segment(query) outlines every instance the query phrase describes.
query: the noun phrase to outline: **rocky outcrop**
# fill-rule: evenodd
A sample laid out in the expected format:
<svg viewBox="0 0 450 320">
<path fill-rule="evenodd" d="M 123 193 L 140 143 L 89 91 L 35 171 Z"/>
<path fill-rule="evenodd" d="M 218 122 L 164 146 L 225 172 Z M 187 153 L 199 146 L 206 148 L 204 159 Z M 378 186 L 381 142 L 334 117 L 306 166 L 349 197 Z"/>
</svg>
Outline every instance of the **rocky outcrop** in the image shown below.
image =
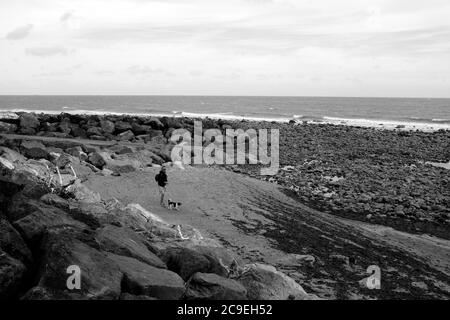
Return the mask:
<svg viewBox="0 0 450 320">
<path fill-rule="evenodd" d="M 102 250 L 117 254 L 118 255 L 126 256 L 134 258 L 154 267 L 165 269 L 166 267 L 165 263 L 153 253 L 149 251 L 145 243 L 146 240 L 140 235 L 125 227 L 118 227 L 111 225 L 106 225 L 106 226 L 98 230 L 96 238 L 99 242 Z"/>
<path fill-rule="evenodd" d="M 40 278 L 38 286 L 60 292 L 66 292 L 68 295 L 75 294 L 74 298 L 93 299 L 118 299 L 121 292 L 121 287 L 122 275 L 119 269 L 114 262 L 109 259 L 107 255 L 88 245 L 77 238 L 81 236 L 77 229 L 52 229 L 47 233 L 42 246 L 43 257 L 40 267 L 39 278 Z M 82 273 L 80 289 L 69 290 L 67 286 L 68 273 L 67 270 L 70 266 L 77 266 Z"/>
<path fill-rule="evenodd" d="M 186 281 L 195 273 L 199 272 L 206 273 L 216 273 L 223 276 L 227 276 L 227 271 L 214 257 L 205 255 L 191 249 L 180 247 L 172 247 L 166 249 L 160 253 L 160 257 L 166 264 L 169 270 L 171 270 L 177 273 Z"/>
<path fill-rule="evenodd" d="M 248 298 L 252 300 L 277 300 L 300 299 L 300 300 L 307 299 L 316 299 L 317 297 L 307 294 L 302 287 L 291 278 L 279 271 L 277 271 L 275 267 L 262 264 L 252 264 L 247 266 L 244 271 L 237 279 L 246 289 Z"/>
<path fill-rule="evenodd" d="M 238 282 L 232 279 L 228 279 L 217 275 L 218 274 L 202 273 L 195 273 L 189 281 L 187 285 L 187 289 L 184 297 L 189 300 L 246 300 L 247 290 Z"/>
<path fill-rule="evenodd" d="M 164 269 L 159 269 L 141 262 L 135 259 L 127 257 L 111 254 L 109 254 L 110 259 L 116 263 L 124 274 L 123 285 L 126 292 L 136 295 L 145 295 L 159 299 L 170 300 L 176 300 L 181 298 L 185 290 L 185 285 L 183 280 L 174 272 Z"/>
</svg>

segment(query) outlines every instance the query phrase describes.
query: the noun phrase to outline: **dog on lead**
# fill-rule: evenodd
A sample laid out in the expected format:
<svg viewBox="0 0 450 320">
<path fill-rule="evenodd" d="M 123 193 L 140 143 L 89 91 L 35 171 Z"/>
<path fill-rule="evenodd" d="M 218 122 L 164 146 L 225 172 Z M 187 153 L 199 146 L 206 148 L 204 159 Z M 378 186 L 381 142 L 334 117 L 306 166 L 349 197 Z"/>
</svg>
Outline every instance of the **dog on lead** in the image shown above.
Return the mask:
<svg viewBox="0 0 450 320">
<path fill-rule="evenodd" d="M 170 199 L 168 199 L 168 209 L 171 210 L 179 210 L 180 205 L 181 207 L 181 202 L 177 202 L 173 201 Z"/>
</svg>

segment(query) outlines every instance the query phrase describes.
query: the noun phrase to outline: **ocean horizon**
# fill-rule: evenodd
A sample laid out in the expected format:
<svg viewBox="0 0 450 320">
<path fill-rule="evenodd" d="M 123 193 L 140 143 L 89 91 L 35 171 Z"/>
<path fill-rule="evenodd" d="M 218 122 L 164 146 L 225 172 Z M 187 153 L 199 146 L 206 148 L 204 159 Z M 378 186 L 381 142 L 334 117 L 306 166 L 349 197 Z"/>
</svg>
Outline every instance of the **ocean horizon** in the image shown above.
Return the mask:
<svg viewBox="0 0 450 320">
<path fill-rule="evenodd" d="M 0 97 L 0 111 L 25 111 L 49 113 L 57 113 L 126 114 L 165 116 L 207 117 L 229 119 L 240 119 L 274 121 L 286 122 L 291 120 L 368 126 L 387 125 L 404 125 L 416 128 L 450 129 L 450 98 L 405 98 L 329 97 L 253 96 L 141 96 L 77 95 L 79 96 L 59 95 L 50 96 L 44 95 L 6 95 Z"/>
</svg>

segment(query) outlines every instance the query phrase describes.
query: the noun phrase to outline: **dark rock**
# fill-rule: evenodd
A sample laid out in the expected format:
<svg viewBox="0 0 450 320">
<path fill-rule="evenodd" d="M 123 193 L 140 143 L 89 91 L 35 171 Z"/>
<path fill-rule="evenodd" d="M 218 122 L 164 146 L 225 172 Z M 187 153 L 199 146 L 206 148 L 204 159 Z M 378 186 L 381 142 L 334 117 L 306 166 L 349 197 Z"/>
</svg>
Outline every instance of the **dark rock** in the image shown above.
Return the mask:
<svg viewBox="0 0 450 320">
<path fill-rule="evenodd" d="M 164 124 L 157 118 L 152 117 L 149 119 L 144 121 L 144 124 L 149 125 L 154 129 L 158 130 L 162 130 L 164 128 Z"/>
<path fill-rule="evenodd" d="M 13 297 L 19 292 L 25 276 L 26 268 L 24 264 L 1 250 L 0 251 L 0 300 L 1 300 Z"/>
<path fill-rule="evenodd" d="M 40 122 L 36 115 L 32 113 L 22 113 L 19 118 L 20 122 L 21 132 L 27 134 L 33 134 L 40 125 Z"/>
<path fill-rule="evenodd" d="M 9 222 L 4 219 L 0 218 L 0 249 L 4 252 L 28 266 L 31 265 L 32 260 L 32 256 L 30 251 L 17 230 L 15 230 Z"/>
<path fill-rule="evenodd" d="M 123 284 L 123 290 L 134 295 L 146 295 L 148 296 L 166 300 L 177 300 L 181 298 L 185 290 L 185 285 L 183 280 L 175 273 L 165 269 L 161 269 L 151 266 L 132 258 L 112 254 L 108 254 L 109 258 L 117 264 L 124 275 Z"/>
<path fill-rule="evenodd" d="M 91 152 L 93 153 L 89 154 L 88 160 L 91 164 L 100 169 L 104 168 L 103 167 L 106 163 L 105 158 L 105 154 L 100 152 Z"/>
<path fill-rule="evenodd" d="M 121 287 L 122 275 L 115 263 L 108 258 L 105 254 L 91 247 L 78 239 L 76 232 L 70 229 L 52 229 L 46 235 L 42 241 L 41 251 L 43 252 L 42 263 L 39 270 L 39 281 L 38 286 L 53 291 L 60 292 L 66 295 L 77 294 L 74 298 L 91 299 L 118 299 L 121 292 Z M 69 276 L 67 270 L 69 266 L 79 266 L 81 273 L 81 285 L 80 289 L 69 290 L 67 287 L 67 280 Z"/>
<path fill-rule="evenodd" d="M 69 201 L 53 193 L 49 193 L 44 195 L 39 199 L 46 204 L 56 207 L 62 210 L 67 211 L 69 210 Z"/>
<path fill-rule="evenodd" d="M 57 208 L 41 203 L 40 209 L 29 213 L 29 214 L 13 223 L 14 228 L 18 230 L 21 235 L 28 245 L 36 245 L 48 229 L 58 227 L 74 227 L 84 229 L 86 225 L 78 221 L 74 220 L 65 212 Z"/>
<path fill-rule="evenodd" d="M 23 154 L 24 155 L 29 158 L 36 159 L 48 159 L 49 157 L 49 153 L 45 146 L 40 142 L 38 141 L 33 140 L 29 141 L 23 141 L 21 144 L 21 150 Z"/>
<path fill-rule="evenodd" d="M 88 137 L 92 138 L 92 136 L 96 136 L 103 137 L 102 134 L 102 132 L 100 128 L 96 127 L 91 127 L 87 129 L 86 133 Z"/>
<path fill-rule="evenodd" d="M 132 130 L 132 125 L 130 123 L 123 121 L 117 121 L 115 124 L 115 128 L 117 133 L 119 133 L 127 131 Z"/>
<path fill-rule="evenodd" d="M 184 297 L 189 300 L 246 300 L 247 290 L 238 282 L 234 280 L 221 277 L 215 274 L 207 273 L 195 273 L 189 281 L 187 285 L 187 289 Z"/>
<path fill-rule="evenodd" d="M 101 120 L 100 123 L 101 127 L 104 132 L 112 134 L 115 130 L 115 126 L 113 122 L 108 120 Z"/>
</svg>

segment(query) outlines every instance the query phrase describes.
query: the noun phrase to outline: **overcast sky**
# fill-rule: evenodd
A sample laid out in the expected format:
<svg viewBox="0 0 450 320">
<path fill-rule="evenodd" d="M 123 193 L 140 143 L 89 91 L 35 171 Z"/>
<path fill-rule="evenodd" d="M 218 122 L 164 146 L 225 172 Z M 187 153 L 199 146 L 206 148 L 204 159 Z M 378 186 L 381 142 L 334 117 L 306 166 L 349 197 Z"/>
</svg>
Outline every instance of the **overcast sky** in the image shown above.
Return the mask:
<svg viewBox="0 0 450 320">
<path fill-rule="evenodd" d="M 254 95 L 450 97 L 450 1 L 445 0 L 224 0 L 17 0 L 0 2 L 0 94 L 101 94 Z"/>
</svg>

